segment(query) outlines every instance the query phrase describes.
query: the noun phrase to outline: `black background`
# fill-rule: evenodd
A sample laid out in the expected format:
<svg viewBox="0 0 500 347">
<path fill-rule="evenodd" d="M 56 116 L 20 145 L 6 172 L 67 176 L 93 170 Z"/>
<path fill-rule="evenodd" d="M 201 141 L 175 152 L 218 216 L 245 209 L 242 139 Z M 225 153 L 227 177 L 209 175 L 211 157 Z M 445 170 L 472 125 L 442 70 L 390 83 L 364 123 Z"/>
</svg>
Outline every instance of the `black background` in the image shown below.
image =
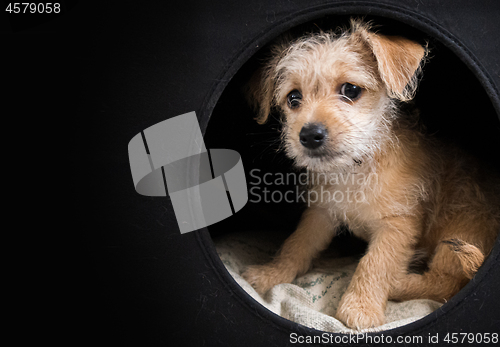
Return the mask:
<svg viewBox="0 0 500 347">
<path fill-rule="evenodd" d="M 241 2 L 221 1 L 195 1 L 142 3 L 129 1 L 101 2 L 64 1 L 60 16 L 8 14 L 2 9 L 1 32 L 4 85 L 6 192 L 14 194 L 7 218 L 14 218 L 13 240 L 6 243 L 11 264 L 23 264 L 8 270 L 13 279 L 8 282 L 13 294 L 20 294 L 14 324 L 20 320 L 27 333 L 40 327 L 46 339 L 62 339 L 67 344 L 151 346 L 162 345 L 286 345 L 291 331 L 307 334 L 319 334 L 274 316 L 254 303 L 232 281 L 217 260 L 207 230 L 180 235 L 169 200 L 139 196 L 134 190 L 128 163 L 127 142 L 141 130 L 173 116 L 196 110 L 208 147 L 235 148 L 243 155 L 246 170 L 256 167 L 277 171 L 289 170 L 285 158 L 278 158 L 265 144 L 276 134 L 274 122 L 263 128 L 256 127 L 238 89 L 251 72 L 265 44 L 283 30 L 311 21 L 322 26 L 354 13 L 364 14 L 420 40 L 430 40 L 435 53 L 425 73 L 417 102 L 427 116 L 422 117 L 432 132 L 455 141 L 496 167 L 500 136 L 493 103 L 498 106 L 499 66 L 499 6 L 497 1 L 380 1 L 376 7 L 369 2 L 278 1 L 271 4 L 254 0 Z M 451 332 L 492 332 L 500 330 L 498 243 L 495 252 L 489 257 L 488 270 L 480 272 L 475 281 L 439 311 L 417 325 L 404 327 L 391 334 L 424 335 Z M 210 229 L 213 236 L 239 226 L 291 229 L 296 220 L 300 206 L 289 213 L 280 206 L 247 205 L 241 213 Z M 418 30 L 417 19 L 432 22 L 433 33 Z M 455 55 L 457 47 L 472 53 L 462 61 Z M 285 223 L 276 222 L 275 215 L 284 215 Z"/>
</svg>

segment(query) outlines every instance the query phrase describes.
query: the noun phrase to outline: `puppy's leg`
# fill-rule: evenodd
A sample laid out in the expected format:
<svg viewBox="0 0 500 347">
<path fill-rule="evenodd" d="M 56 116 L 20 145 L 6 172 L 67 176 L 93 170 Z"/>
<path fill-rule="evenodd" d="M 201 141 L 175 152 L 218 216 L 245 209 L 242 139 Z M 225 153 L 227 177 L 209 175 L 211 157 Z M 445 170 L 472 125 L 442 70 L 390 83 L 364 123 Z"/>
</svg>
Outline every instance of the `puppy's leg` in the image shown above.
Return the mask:
<svg viewBox="0 0 500 347">
<path fill-rule="evenodd" d="M 415 243 L 415 238 L 419 225 L 417 218 L 408 216 L 406 217 L 389 217 L 381 220 L 372 234 L 367 254 L 361 259 L 350 283 L 340 302 L 335 317 L 351 328 L 361 329 L 382 325 L 386 319 L 384 313 L 392 281 L 405 273 L 412 254 L 412 248 Z"/>
<path fill-rule="evenodd" d="M 256 290 L 258 293 L 263 294 L 276 285 L 282 283 L 288 283 L 294 280 L 297 275 L 307 272 L 311 265 L 312 259 L 328 246 L 331 240 L 334 235 L 339 223 L 332 218 L 325 209 L 312 206 L 305 211 L 302 217 L 297 229 L 285 242 L 275 259 L 268 264 L 259 266 L 250 266 L 242 275 Z"/>
<path fill-rule="evenodd" d="M 483 253 L 476 247 L 459 239 L 449 239 L 441 242 L 438 246 L 432 260 L 429 265 L 429 270 L 423 274 L 407 274 L 393 284 L 389 296 L 391 300 L 399 301 L 403 301 L 415 299 L 430 299 L 441 302 L 444 302 L 457 293 L 473 276 L 481 264 L 483 263 L 484 257 Z"/>
<path fill-rule="evenodd" d="M 446 217 L 448 222 L 433 232 L 439 232 L 441 242 L 437 244 L 433 257 L 429 264 L 429 270 L 423 274 L 407 274 L 393 283 L 390 295 L 391 300 L 401 301 L 425 298 L 444 302 L 457 293 L 475 274 L 484 261 L 484 257 L 491 249 L 494 244 L 499 224 L 493 215 L 484 212 L 487 208 L 472 204 L 467 210 L 461 211 Z"/>
</svg>

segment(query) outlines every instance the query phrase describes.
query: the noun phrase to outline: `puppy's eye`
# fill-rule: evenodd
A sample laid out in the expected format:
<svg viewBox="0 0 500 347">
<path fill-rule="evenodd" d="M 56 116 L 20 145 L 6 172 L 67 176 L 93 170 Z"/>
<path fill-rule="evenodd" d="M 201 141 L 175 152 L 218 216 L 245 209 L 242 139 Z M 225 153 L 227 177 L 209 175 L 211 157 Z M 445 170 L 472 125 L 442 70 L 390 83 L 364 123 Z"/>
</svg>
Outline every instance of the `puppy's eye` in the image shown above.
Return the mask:
<svg viewBox="0 0 500 347">
<path fill-rule="evenodd" d="M 292 90 L 287 96 L 287 100 L 288 106 L 292 109 L 298 108 L 300 106 L 302 98 L 302 94 L 297 90 Z"/>
<path fill-rule="evenodd" d="M 354 85 L 350 83 L 344 83 L 341 87 L 340 93 L 346 98 L 351 100 L 352 101 L 356 99 L 361 95 L 362 89 L 361 87 Z"/>
</svg>

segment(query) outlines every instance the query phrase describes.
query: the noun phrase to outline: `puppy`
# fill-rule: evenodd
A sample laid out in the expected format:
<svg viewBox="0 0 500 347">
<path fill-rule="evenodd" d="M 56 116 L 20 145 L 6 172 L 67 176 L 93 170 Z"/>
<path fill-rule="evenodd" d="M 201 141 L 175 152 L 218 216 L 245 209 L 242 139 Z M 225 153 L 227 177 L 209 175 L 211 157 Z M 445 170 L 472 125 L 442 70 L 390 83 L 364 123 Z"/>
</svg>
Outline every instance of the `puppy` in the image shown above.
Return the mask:
<svg viewBox="0 0 500 347">
<path fill-rule="evenodd" d="M 414 116 L 401 110 L 405 103 L 413 98 L 417 85 L 417 77 L 428 50 L 419 44 L 399 36 L 385 36 L 372 32 L 367 24 L 352 19 L 350 29 L 341 33 L 323 32 L 273 46 L 271 58 L 249 83 L 249 98 L 258 111 L 257 121 L 264 124 L 272 108 L 278 108 L 283 116 L 282 142 L 286 153 L 299 168 L 306 168 L 311 175 L 344 175 L 341 180 L 319 179 L 308 188 L 322 198 L 311 201 L 296 230 L 286 241 L 272 262 L 261 266 L 250 266 L 242 275 L 262 295 L 278 283 L 288 283 L 309 270 L 313 258 L 328 246 L 340 225 L 346 225 L 357 236 L 369 242 L 367 252 L 362 258 L 336 312 L 336 318 L 356 330 L 384 324 L 384 312 L 387 300 L 401 301 L 426 298 L 444 302 L 459 291 L 474 275 L 492 248 L 500 226 L 500 186 L 498 182 L 478 169 L 474 161 L 455 149 L 423 135 L 415 125 Z M 428 269 L 422 273 L 409 273 L 411 260 L 419 255 L 428 258 Z"/>
</svg>

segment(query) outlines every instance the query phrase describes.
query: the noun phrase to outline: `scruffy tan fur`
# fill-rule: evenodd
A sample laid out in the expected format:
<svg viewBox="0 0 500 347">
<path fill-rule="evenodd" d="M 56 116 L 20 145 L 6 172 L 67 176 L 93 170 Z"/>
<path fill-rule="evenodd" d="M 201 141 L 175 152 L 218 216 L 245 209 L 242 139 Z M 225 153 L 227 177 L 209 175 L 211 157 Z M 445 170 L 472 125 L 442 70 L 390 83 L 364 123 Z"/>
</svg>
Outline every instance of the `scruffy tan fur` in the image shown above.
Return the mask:
<svg viewBox="0 0 500 347">
<path fill-rule="evenodd" d="M 283 143 L 286 153 L 297 165 L 314 173 L 340 173 L 366 177 L 375 174 L 378 179 L 358 185 L 357 180 L 332 184 L 328 182 L 311 186 L 311 191 L 363 191 L 364 201 L 316 201 L 305 211 L 297 229 L 286 241 L 274 260 L 266 265 L 249 267 L 243 275 L 261 295 L 277 284 L 291 282 L 295 277 L 308 271 L 314 258 L 329 245 L 340 224 L 346 224 L 354 234 L 368 242 L 368 250 L 358 265 L 352 280 L 339 305 L 336 317 L 350 327 L 360 329 L 384 324 L 385 302 L 427 298 L 443 302 L 458 292 L 474 275 L 493 246 L 500 224 L 499 184 L 489 176 L 483 176 L 473 161 L 452 147 L 447 147 L 423 135 L 415 126 L 410 117 L 399 110 L 401 103 L 412 99 L 417 85 L 417 79 L 427 48 L 402 37 L 382 36 L 373 32 L 362 21 L 352 20 L 350 29 L 340 33 L 324 32 L 277 44 L 266 66 L 255 75 L 249 86 L 249 98 L 258 110 L 257 122 L 265 122 L 273 106 L 283 113 Z M 299 142 L 299 134 L 303 126 L 312 122 L 325 124 L 328 134 L 320 157 L 315 157 Z M 421 274 L 411 274 L 408 270 L 411 259 L 416 253 L 428 255 L 428 270 Z M 352 102 L 340 95 L 341 86 L 347 82 L 362 87 L 362 95 Z M 303 96 L 299 107 L 294 109 L 287 104 L 287 94 L 298 89 Z"/>
</svg>

